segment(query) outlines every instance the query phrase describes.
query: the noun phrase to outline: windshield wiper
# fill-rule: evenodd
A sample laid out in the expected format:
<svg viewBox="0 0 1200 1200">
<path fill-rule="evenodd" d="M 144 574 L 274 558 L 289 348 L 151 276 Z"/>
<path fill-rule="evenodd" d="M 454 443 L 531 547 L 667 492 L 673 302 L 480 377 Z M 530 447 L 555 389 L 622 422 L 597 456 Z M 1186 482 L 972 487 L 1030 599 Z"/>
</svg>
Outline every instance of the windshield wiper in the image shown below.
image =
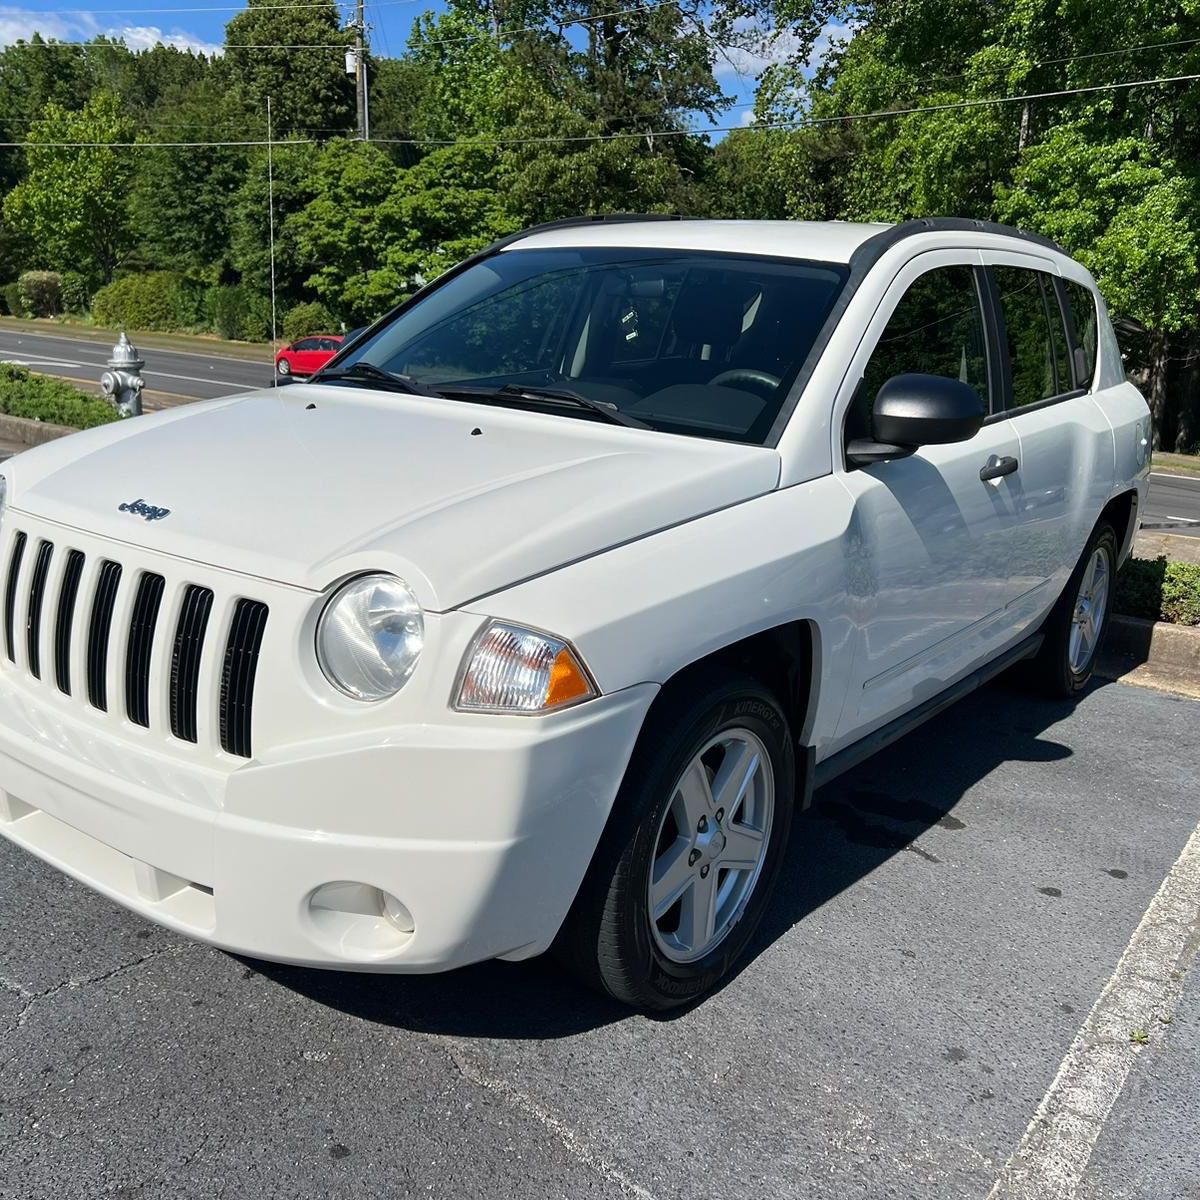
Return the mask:
<svg viewBox="0 0 1200 1200">
<path fill-rule="evenodd" d="M 387 388 L 408 394 L 439 398 L 444 398 L 440 393 L 425 386 L 411 377 L 398 373 L 391 372 L 365 361 L 358 361 L 347 368 L 321 371 L 312 380 L 316 382 L 350 380 L 375 382 Z"/>
<path fill-rule="evenodd" d="M 638 419 L 625 413 L 613 405 L 594 400 L 572 389 L 518 384 L 513 383 L 497 388 L 479 388 L 467 386 L 454 386 L 444 388 L 447 393 L 482 399 L 549 401 L 555 403 L 568 403 L 595 413 L 610 422 L 631 428 L 648 429 L 653 427 Z"/>
</svg>

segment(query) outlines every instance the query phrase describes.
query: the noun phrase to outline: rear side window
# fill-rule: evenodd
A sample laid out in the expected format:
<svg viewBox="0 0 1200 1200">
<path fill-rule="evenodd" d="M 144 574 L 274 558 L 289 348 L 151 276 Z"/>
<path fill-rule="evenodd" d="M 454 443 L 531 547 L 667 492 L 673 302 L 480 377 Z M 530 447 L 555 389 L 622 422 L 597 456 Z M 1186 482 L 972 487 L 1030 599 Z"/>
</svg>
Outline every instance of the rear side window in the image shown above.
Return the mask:
<svg viewBox="0 0 1200 1200">
<path fill-rule="evenodd" d="M 1094 296 L 1091 290 L 1082 284 L 1066 280 L 1065 285 L 1071 309 L 1078 341 L 1077 354 L 1077 374 L 1082 386 L 1090 386 L 1094 376 L 1097 356 L 1097 310 Z"/>
<path fill-rule="evenodd" d="M 887 324 L 866 366 L 864 377 L 850 413 L 847 432 L 850 437 L 869 436 L 870 415 L 877 392 L 893 376 L 906 373 L 930 374 L 956 379 L 972 385 L 986 401 L 989 394 L 986 344 L 982 311 L 974 270 L 965 264 L 932 269 L 915 280 L 902 297 Z"/>
<path fill-rule="evenodd" d="M 1013 391 L 1012 407 L 1019 408 L 1049 400 L 1073 390 L 1066 330 L 1051 275 L 1035 270 L 998 265 L 992 269 L 1005 325 Z"/>
</svg>

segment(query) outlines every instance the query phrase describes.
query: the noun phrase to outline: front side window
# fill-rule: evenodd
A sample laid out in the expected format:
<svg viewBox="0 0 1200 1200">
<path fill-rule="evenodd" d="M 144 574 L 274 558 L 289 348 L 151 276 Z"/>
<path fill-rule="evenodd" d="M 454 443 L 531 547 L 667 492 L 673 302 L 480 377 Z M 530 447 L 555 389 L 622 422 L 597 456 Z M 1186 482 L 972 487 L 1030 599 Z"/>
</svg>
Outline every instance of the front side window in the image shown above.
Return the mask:
<svg viewBox="0 0 1200 1200">
<path fill-rule="evenodd" d="M 916 373 L 936 375 L 960 380 L 974 387 L 985 401 L 989 394 L 987 355 L 982 308 L 974 270 L 965 264 L 935 268 L 917 278 L 903 295 L 892 314 L 868 362 L 848 420 L 847 434 L 849 438 L 870 437 L 870 416 L 877 393 L 887 380 L 898 374 Z"/>
<path fill-rule="evenodd" d="M 764 442 L 849 273 L 844 265 L 699 251 L 593 248 L 507 250 L 475 264 L 403 312 L 368 339 L 351 347 L 336 363 L 340 372 L 360 362 L 406 377 L 451 399 L 472 399 L 508 386 L 511 395 L 491 399 L 514 404 L 511 388 L 568 390 L 659 430 L 752 443 Z M 587 410 L 547 400 L 543 410 L 567 417 L 595 419 Z"/>
<path fill-rule="evenodd" d="M 1070 392 L 1074 386 L 1069 363 L 1067 336 L 1051 274 L 1029 269 L 997 265 L 993 270 L 1005 327 L 1013 390 L 1012 407 L 1019 408 L 1038 403 Z"/>
<path fill-rule="evenodd" d="M 1097 355 L 1097 309 L 1094 295 L 1088 287 L 1066 279 L 1065 286 L 1073 317 L 1078 343 L 1078 377 L 1082 386 L 1090 387 L 1094 375 Z"/>
</svg>

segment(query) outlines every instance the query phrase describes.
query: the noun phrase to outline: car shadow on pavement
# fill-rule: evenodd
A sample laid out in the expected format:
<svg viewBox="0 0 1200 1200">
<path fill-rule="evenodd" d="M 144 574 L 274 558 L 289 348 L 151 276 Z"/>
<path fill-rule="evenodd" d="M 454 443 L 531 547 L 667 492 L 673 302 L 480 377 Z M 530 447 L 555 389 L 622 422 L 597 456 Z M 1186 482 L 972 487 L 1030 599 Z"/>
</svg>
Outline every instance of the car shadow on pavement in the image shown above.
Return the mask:
<svg viewBox="0 0 1200 1200">
<path fill-rule="evenodd" d="M 967 791 L 1005 761 L 1052 762 L 1071 756 L 1070 748 L 1043 736 L 1046 729 L 1072 714 L 1073 703 L 1031 698 L 1010 672 L 816 793 L 812 806 L 795 821 L 778 888 L 750 948 L 722 987 L 726 987 L 766 949 L 806 917 L 896 854 L 911 853 L 936 862 L 919 838 L 931 828 L 965 829 L 952 810 Z M 551 1039 L 573 1035 L 630 1017 L 630 1010 L 577 984 L 548 957 L 521 963 L 490 962 L 444 974 L 415 976 L 328 972 L 246 960 L 248 966 L 281 985 L 360 1019 L 416 1031 L 466 1037 L 513 1039 Z M 687 1008 L 661 1015 L 671 1021 Z"/>
</svg>

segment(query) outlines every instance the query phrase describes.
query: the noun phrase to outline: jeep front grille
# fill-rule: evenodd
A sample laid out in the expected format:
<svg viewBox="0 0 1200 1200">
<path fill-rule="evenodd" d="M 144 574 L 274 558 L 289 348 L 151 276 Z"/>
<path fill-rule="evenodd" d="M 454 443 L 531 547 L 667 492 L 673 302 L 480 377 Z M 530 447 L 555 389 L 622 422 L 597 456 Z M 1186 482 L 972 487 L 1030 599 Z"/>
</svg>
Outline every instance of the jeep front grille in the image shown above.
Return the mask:
<svg viewBox="0 0 1200 1200">
<path fill-rule="evenodd" d="M 5 647 L 9 660 L 37 681 L 43 678 L 42 648 L 47 644 L 52 650 L 54 684 L 65 697 L 86 691 L 86 701 L 95 711 L 110 712 L 109 673 L 114 666 L 124 686 L 124 714 L 132 724 L 153 730 L 161 722 L 178 741 L 198 743 L 201 729 L 198 713 L 201 696 L 216 691 L 216 722 L 207 724 L 226 753 L 250 758 L 255 677 L 268 614 L 268 605 L 252 599 L 231 597 L 231 615 L 223 648 L 204 653 L 216 600 L 210 588 L 180 581 L 172 588 L 163 574 L 127 568 L 108 558 L 100 558 L 89 574 L 87 554 L 17 531 L 11 543 L 5 578 L 4 607 Z M 85 687 L 72 679 L 72 649 L 79 642 Z M 24 617 L 23 661 L 19 661 L 18 617 Z M 219 672 L 219 679 L 205 680 L 203 672 Z M 113 653 L 123 653 L 123 662 L 113 663 Z M 155 687 L 166 689 L 165 705 Z"/>
</svg>

